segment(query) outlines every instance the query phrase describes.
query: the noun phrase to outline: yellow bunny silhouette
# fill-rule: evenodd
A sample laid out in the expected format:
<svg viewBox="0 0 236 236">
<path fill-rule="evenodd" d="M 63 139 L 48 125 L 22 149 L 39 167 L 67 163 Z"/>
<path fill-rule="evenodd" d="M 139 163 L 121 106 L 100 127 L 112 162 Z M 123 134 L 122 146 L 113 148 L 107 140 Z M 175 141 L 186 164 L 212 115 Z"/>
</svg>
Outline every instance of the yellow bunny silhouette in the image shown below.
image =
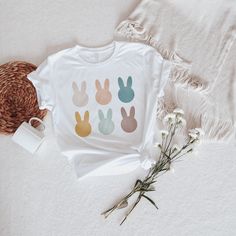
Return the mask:
<svg viewBox="0 0 236 236">
<path fill-rule="evenodd" d="M 89 122 L 89 113 L 87 110 L 84 114 L 84 120 L 81 120 L 81 117 L 79 112 L 75 112 L 75 116 L 77 123 L 75 127 L 75 131 L 79 136 L 84 137 L 88 136 L 91 132 L 91 126 Z"/>
</svg>

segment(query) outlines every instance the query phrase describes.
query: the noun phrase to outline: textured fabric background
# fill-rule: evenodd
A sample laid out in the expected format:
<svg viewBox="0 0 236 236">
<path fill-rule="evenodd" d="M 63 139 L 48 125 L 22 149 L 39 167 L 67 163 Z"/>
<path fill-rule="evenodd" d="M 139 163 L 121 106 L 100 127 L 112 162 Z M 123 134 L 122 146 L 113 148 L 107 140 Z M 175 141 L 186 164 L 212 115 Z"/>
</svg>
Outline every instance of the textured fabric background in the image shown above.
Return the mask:
<svg viewBox="0 0 236 236">
<path fill-rule="evenodd" d="M 140 206 L 131 214 L 126 224 L 120 227 L 119 223 L 125 211 L 117 212 L 106 221 L 99 214 L 115 202 L 117 198 L 128 192 L 136 178 L 145 174 L 141 170 L 122 176 L 91 178 L 80 182 L 76 180 L 75 175 L 65 158 L 60 155 L 52 136 L 50 113 L 46 118 L 47 128 L 47 138 L 37 156 L 32 156 L 13 143 L 10 136 L 0 136 L 0 236 L 72 236 L 103 235 L 126 236 L 132 235 L 139 236 L 200 236 L 204 235 L 215 236 L 229 236 L 236 234 L 236 183 L 236 148 L 234 144 L 205 143 L 200 147 L 197 157 L 193 155 L 174 165 L 175 171 L 162 176 L 157 184 L 157 191 L 150 195 L 156 200 L 160 208 L 158 212 L 146 201 L 141 202 Z M 89 46 L 104 45 L 112 40 L 114 29 L 122 19 L 125 19 L 139 2 L 134 0 L 95 0 L 77 1 L 73 0 L 61 1 L 0 0 L 0 64 L 12 60 L 24 60 L 39 64 L 50 54 L 67 47 L 73 46 L 77 42 Z M 176 1 L 176 8 L 184 7 Z M 186 18 L 191 20 L 191 15 L 186 14 Z"/>
</svg>

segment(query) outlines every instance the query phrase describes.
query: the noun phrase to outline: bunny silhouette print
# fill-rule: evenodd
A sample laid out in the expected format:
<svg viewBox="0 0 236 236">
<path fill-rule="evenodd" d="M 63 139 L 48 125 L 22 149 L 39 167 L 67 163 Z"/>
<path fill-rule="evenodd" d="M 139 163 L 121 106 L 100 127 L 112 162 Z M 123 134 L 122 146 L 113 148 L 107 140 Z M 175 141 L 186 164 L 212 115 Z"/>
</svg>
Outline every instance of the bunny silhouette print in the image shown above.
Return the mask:
<svg viewBox="0 0 236 236">
<path fill-rule="evenodd" d="M 89 113 L 87 110 L 84 114 L 84 120 L 82 120 L 79 112 L 75 112 L 75 116 L 77 123 L 75 127 L 75 131 L 79 136 L 84 137 L 88 136 L 91 132 L 91 126 L 89 122 Z"/>
<path fill-rule="evenodd" d="M 103 89 L 99 81 L 100 80 L 96 80 L 95 83 L 97 91 L 96 94 L 96 100 L 99 104 L 104 105 L 108 104 L 111 100 L 112 99 L 112 95 L 110 91 L 109 90 L 109 81 L 107 78 L 104 83 L 104 87 Z"/>
<path fill-rule="evenodd" d="M 113 132 L 114 128 L 115 127 L 113 122 L 112 119 L 112 111 L 109 107 L 109 110 L 107 111 L 107 115 L 105 119 L 103 112 L 100 109 L 98 112 L 99 117 L 100 121 L 98 127 L 99 130 L 102 134 L 107 135 Z"/>
<path fill-rule="evenodd" d="M 122 123 L 121 121 L 121 126 L 124 131 L 129 133 L 134 131 L 137 127 L 137 122 L 135 118 L 134 119 L 135 113 L 135 109 L 133 105 L 130 110 L 130 112 L 129 117 L 127 114 L 124 108 L 122 106 L 121 110 L 121 114 L 123 118 Z"/>
<path fill-rule="evenodd" d="M 118 78 L 119 89 L 118 96 L 120 100 L 121 101 L 125 103 L 128 103 L 132 101 L 134 97 L 134 90 L 131 88 L 132 84 L 132 78 L 130 75 L 127 80 L 127 86 L 125 86 L 123 81 L 121 77 Z"/>
<path fill-rule="evenodd" d="M 82 81 L 81 85 L 81 89 L 79 89 L 77 85 L 73 80 L 72 86 L 74 94 L 73 92 L 73 98 L 72 98 L 74 105 L 79 106 L 77 107 L 81 107 L 87 105 L 88 101 L 88 95 L 86 93 L 86 82 L 84 81 Z"/>
</svg>

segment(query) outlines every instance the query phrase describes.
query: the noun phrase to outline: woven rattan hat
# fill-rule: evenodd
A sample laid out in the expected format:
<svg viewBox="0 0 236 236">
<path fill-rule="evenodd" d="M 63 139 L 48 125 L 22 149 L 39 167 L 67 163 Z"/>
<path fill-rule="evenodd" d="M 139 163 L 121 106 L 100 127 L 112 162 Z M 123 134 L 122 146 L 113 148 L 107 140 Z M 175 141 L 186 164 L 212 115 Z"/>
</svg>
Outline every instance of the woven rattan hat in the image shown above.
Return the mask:
<svg viewBox="0 0 236 236">
<path fill-rule="evenodd" d="M 46 115 L 47 109 L 40 110 L 38 104 L 36 91 L 31 81 L 27 79 L 27 74 L 33 71 L 38 67 L 30 63 L 18 61 L 13 62 L 9 62 L 0 66 L 0 133 L 9 134 L 14 133 L 21 124 L 24 121 L 28 122 L 30 118 L 34 116 L 42 119 Z M 35 121 L 31 123 L 35 128 L 40 124 L 38 121 Z"/>
</svg>

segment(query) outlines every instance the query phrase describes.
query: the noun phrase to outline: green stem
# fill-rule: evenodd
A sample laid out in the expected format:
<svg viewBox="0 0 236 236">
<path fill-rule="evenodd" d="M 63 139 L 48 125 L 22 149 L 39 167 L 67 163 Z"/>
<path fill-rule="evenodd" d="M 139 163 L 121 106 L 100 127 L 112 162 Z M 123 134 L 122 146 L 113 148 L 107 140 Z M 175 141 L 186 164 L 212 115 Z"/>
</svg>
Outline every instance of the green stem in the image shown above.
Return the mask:
<svg viewBox="0 0 236 236">
<path fill-rule="evenodd" d="M 124 202 L 126 201 L 136 192 L 134 188 L 131 192 L 124 197 L 119 202 L 109 209 L 102 213 L 101 214 L 102 216 L 103 214 L 106 219 L 114 210 L 119 209 L 120 205 Z"/>
<path fill-rule="evenodd" d="M 124 218 L 121 222 L 120 225 L 121 225 L 125 222 L 127 218 L 137 205 L 141 199 L 142 195 L 141 197 L 141 192 L 140 192 L 138 197 L 137 198 L 135 203 L 134 203 L 132 207 L 128 212 Z"/>
<path fill-rule="evenodd" d="M 171 132 L 172 126 L 171 127 L 170 131 L 171 133 L 169 142 L 165 150 L 166 153 L 172 141 L 174 134 L 175 136 L 176 123 L 175 121 L 173 132 L 172 130 Z"/>
</svg>

